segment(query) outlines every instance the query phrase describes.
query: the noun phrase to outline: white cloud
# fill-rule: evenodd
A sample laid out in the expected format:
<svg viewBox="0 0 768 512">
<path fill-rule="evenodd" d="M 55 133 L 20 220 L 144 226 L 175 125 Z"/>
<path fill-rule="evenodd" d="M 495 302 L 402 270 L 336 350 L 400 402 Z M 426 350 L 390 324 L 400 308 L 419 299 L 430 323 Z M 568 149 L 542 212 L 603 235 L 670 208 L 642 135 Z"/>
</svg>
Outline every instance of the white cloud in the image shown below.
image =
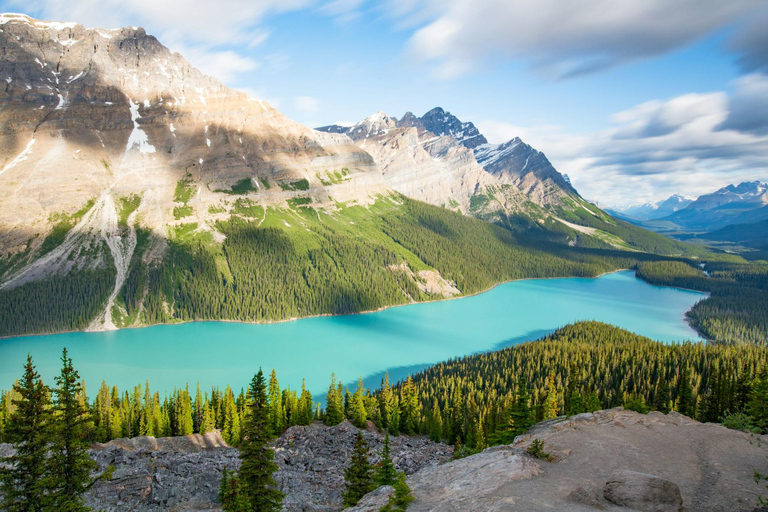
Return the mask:
<svg viewBox="0 0 768 512">
<path fill-rule="evenodd" d="M 41 0 L 35 8 L 43 18 L 60 21 L 75 21 L 88 27 L 115 28 L 127 26 L 141 26 L 171 49 L 184 54 L 192 64 L 226 82 L 234 80 L 236 75 L 253 70 L 258 65 L 255 61 L 239 52 L 236 48 L 251 48 L 263 42 L 270 33 L 259 26 L 267 15 L 306 7 L 316 0 L 195 0 Z M 26 1 L 10 0 L 21 9 L 30 9 Z"/>
<path fill-rule="evenodd" d="M 366 0 L 331 0 L 321 5 L 320 10 L 325 14 L 335 18 L 338 23 L 348 23 L 358 18 L 361 14 L 361 8 Z"/>
<path fill-rule="evenodd" d="M 517 136 L 545 153 L 559 171 L 568 175 L 583 196 L 608 204 L 630 204 L 662 199 L 676 193 L 699 195 L 728 184 L 751 180 L 768 181 L 768 132 L 755 127 L 768 125 L 768 117 L 743 117 L 743 111 L 748 111 L 744 98 L 759 97 L 768 78 L 756 75 L 735 80 L 733 93 L 687 94 L 664 101 L 648 102 L 611 116 L 611 127 L 605 130 L 582 134 L 567 133 L 557 126 L 519 127 L 494 121 L 481 122 L 477 125 L 491 142 L 501 142 Z M 765 104 L 755 100 L 755 109 L 762 107 L 765 115 Z M 727 123 L 735 117 L 745 123 Z"/>
<path fill-rule="evenodd" d="M 316 113 L 318 109 L 320 104 L 318 99 L 310 96 L 299 96 L 294 99 L 294 108 L 303 114 L 311 114 Z"/>
<path fill-rule="evenodd" d="M 413 35 L 410 41 L 410 51 L 420 59 L 435 62 L 437 76 L 452 77 L 466 73 L 490 54 L 523 59 L 542 72 L 555 77 L 565 77 L 589 72 L 629 61 L 655 56 L 691 43 L 718 29 L 742 19 L 761 5 L 760 0 L 645 0 L 641 1 L 567 0 L 390 0 L 393 12 L 402 18 L 415 20 L 423 25 Z M 751 40 L 744 43 L 745 47 L 754 48 L 757 44 Z M 764 24 L 754 38 L 764 37 Z"/>
<path fill-rule="evenodd" d="M 260 63 L 250 58 L 229 50 L 204 49 L 199 47 L 190 47 L 188 48 L 182 48 L 178 50 L 188 61 L 205 73 L 214 77 L 218 80 L 224 83 L 229 83 L 235 80 L 237 75 L 260 68 Z"/>
<path fill-rule="evenodd" d="M 155 34 L 176 33 L 186 40 L 216 44 L 230 44 L 236 42 L 249 42 L 252 38 L 252 30 L 268 13 L 293 10 L 307 6 L 311 0 L 218 0 L 214 2 L 205 0 L 42 0 L 44 14 L 53 20 L 72 20 L 86 25 L 107 28 L 122 27 L 142 19 L 144 28 Z"/>
</svg>

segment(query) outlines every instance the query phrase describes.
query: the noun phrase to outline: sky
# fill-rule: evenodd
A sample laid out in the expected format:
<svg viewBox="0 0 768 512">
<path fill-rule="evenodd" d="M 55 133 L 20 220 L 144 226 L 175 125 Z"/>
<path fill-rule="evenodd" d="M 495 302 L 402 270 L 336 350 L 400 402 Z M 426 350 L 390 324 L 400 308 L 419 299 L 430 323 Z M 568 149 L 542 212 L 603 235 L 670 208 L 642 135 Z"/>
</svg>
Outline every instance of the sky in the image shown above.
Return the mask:
<svg viewBox="0 0 768 512">
<path fill-rule="evenodd" d="M 464 121 L 473 121 L 492 144 L 518 136 L 545 154 L 560 172 L 567 173 L 583 197 L 612 207 L 663 199 L 676 193 L 694 197 L 732 183 L 768 179 L 768 25 L 768 0 L 378 0 L 0 0 L 0 11 L 21 12 L 40 19 L 78 22 L 90 27 L 142 26 L 167 46 L 228 85 L 267 101 L 291 118 L 313 127 L 337 123 L 354 123 L 379 110 L 398 118 L 408 111 L 421 115 L 435 106 L 443 107 Z"/>
</svg>

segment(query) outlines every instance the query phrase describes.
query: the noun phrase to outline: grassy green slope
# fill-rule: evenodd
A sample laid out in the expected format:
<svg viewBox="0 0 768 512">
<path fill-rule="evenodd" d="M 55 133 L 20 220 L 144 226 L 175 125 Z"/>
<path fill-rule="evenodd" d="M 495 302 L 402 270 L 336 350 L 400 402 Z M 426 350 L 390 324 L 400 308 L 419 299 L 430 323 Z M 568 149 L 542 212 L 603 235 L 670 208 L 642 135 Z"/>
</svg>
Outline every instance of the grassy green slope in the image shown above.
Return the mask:
<svg viewBox="0 0 768 512">
<path fill-rule="evenodd" d="M 442 298 L 425 293 L 418 271 L 435 270 L 465 294 L 480 292 L 508 279 L 595 275 L 621 268 L 634 268 L 640 263 L 670 258 L 643 252 L 644 246 L 664 254 L 707 255 L 705 251 L 672 241 L 666 246 L 652 234 L 624 226 L 597 210 L 569 220 L 596 228 L 595 236 L 580 232 L 532 207 L 527 214 L 501 218 L 500 226 L 399 196 L 388 196 L 367 207 L 340 205 L 333 211 L 318 210 L 296 203 L 287 208 L 267 208 L 250 204 L 234 210 L 230 219 L 214 227 L 226 237 L 223 243 L 216 242 L 211 229 L 193 222 L 169 228 L 168 248 L 161 261 L 147 263 L 143 253 L 154 243 L 150 234 L 139 229 L 139 243 L 113 315 L 118 326 L 210 319 L 268 321 L 315 315 L 353 313 L 398 304 Z M 85 295 L 75 276 L 63 278 L 73 282 L 62 288 L 60 280 L 47 280 L 0 293 L 0 335 L 19 334 L 83 328 L 103 303 L 112 273 L 106 270 L 94 280 L 103 284 Z M 62 309 L 58 318 L 42 312 L 40 304 L 53 304 Z"/>
</svg>

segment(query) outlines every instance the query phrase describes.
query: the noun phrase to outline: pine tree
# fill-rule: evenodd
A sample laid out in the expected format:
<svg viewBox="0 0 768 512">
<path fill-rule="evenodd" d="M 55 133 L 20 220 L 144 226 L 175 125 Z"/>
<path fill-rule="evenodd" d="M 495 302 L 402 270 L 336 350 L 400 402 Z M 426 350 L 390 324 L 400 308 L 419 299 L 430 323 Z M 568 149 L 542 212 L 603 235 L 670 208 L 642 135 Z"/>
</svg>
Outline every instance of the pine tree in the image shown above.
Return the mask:
<svg viewBox="0 0 768 512">
<path fill-rule="evenodd" d="M 457 387 L 454 391 L 451 404 L 451 434 L 448 440 L 452 443 L 461 443 L 461 439 L 464 438 L 464 401 L 462 395 L 461 387 Z"/>
<path fill-rule="evenodd" d="M 654 398 L 654 409 L 665 414 L 669 412 L 669 387 L 666 380 L 663 375 L 660 374 L 656 386 Z"/>
<path fill-rule="evenodd" d="M 51 481 L 46 478 L 48 467 L 47 454 L 50 440 L 51 412 L 49 390 L 42 382 L 34 366 L 32 357 L 28 355 L 21 381 L 14 385 L 14 392 L 18 397 L 12 402 L 15 409 L 6 425 L 6 437 L 14 446 L 16 453 L 1 460 L 7 467 L 0 471 L 0 493 L 4 497 L 0 509 L 6 512 L 41 512 L 47 509 Z"/>
<path fill-rule="evenodd" d="M 241 431 L 242 429 L 235 399 L 231 387 L 227 386 L 223 402 L 222 409 L 223 422 L 222 435 L 223 439 L 229 444 L 233 446 L 239 445 L 241 438 Z"/>
<path fill-rule="evenodd" d="M 284 411 L 279 383 L 276 376 L 276 371 L 273 369 L 270 377 L 268 391 L 269 422 L 271 431 L 273 436 L 278 436 L 282 433 L 284 426 Z"/>
<path fill-rule="evenodd" d="M 389 434 L 386 434 L 379 464 L 377 465 L 375 473 L 375 483 L 380 486 L 387 485 L 394 485 L 397 476 L 397 472 L 391 457 L 390 439 Z"/>
<path fill-rule="evenodd" d="M 107 442 L 110 438 L 110 431 L 111 433 L 110 423 L 112 415 L 112 403 L 110 390 L 105 381 L 102 381 L 96 400 L 95 407 L 97 416 L 96 419 L 96 440 L 102 443 Z"/>
<path fill-rule="evenodd" d="M 52 442 L 48 467 L 51 480 L 55 483 L 50 496 L 52 510 L 64 512 L 82 512 L 92 510 L 84 505 L 82 497 L 93 482 L 90 474 L 98 468 L 88 453 L 89 443 L 86 437 L 85 425 L 88 420 L 89 413 L 78 400 L 78 394 L 82 391 L 78 373 L 74 368 L 65 348 L 62 355 L 62 367 L 60 375 L 55 378 L 55 421 L 52 428 Z"/>
<path fill-rule="evenodd" d="M 555 419 L 558 415 L 559 410 L 557 393 L 557 389 L 555 384 L 554 375 L 550 374 L 547 382 L 545 399 L 543 405 L 543 420 Z"/>
<path fill-rule="evenodd" d="M 411 489 L 407 484 L 405 474 L 402 472 L 398 472 L 396 480 L 393 485 L 394 489 L 394 493 L 390 497 L 387 505 L 381 508 L 379 512 L 406 512 L 408 505 L 415 500 L 411 493 Z"/>
<path fill-rule="evenodd" d="M 233 471 L 224 468 L 222 475 L 218 497 L 220 503 L 224 512 L 252 512 L 247 496 L 241 491 L 241 487 L 238 478 Z"/>
<path fill-rule="evenodd" d="M 345 469 L 345 479 L 346 487 L 342 494 L 344 507 L 350 507 L 356 505 L 363 496 L 372 491 L 375 487 L 372 468 L 368 459 L 368 447 L 363 437 L 362 432 L 358 432 L 352 454 L 350 466 Z"/>
<path fill-rule="evenodd" d="M 768 429 L 768 367 L 764 367 L 760 372 L 758 378 L 753 385 L 750 395 L 750 399 L 748 405 L 748 414 L 752 417 L 754 425 L 764 430 Z"/>
<path fill-rule="evenodd" d="M 240 488 L 248 500 L 252 512 L 265 512 L 280 511 L 284 494 L 278 490 L 274 475 L 278 468 L 274 461 L 274 453 L 269 444 L 271 437 L 266 386 L 263 374 L 260 369 L 252 381 L 250 387 L 250 402 L 248 406 L 248 413 L 243 430 L 243 437 L 240 448 L 240 458 L 242 462 L 238 477 Z"/>
<path fill-rule="evenodd" d="M 325 424 L 331 426 L 338 425 L 344 421 L 344 409 L 341 395 L 336 384 L 335 374 L 332 374 L 331 382 L 326 399 L 327 403 L 325 418 Z"/>
<path fill-rule="evenodd" d="M 215 424 L 208 397 L 206 392 L 203 403 L 202 410 L 201 421 L 199 427 L 199 432 L 202 436 L 211 431 L 215 428 Z"/>
<path fill-rule="evenodd" d="M 400 430 L 408 435 L 412 435 L 418 432 L 419 418 L 419 407 L 417 391 L 410 375 L 409 375 L 402 387 L 402 391 L 400 407 Z"/>
<path fill-rule="evenodd" d="M 357 386 L 356 390 L 351 399 L 351 404 L 352 420 L 353 424 L 359 428 L 366 428 L 367 412 L 364 400 L 364 390 L 362 377 L 360 377 Z"/>
<path fill-rule="evenodd" d="M 691 385 L 687 367 L 684 367 L 680 373 L 678 389 L 677 412 L 688 417 L 693 417 L 695 413 L 695 404 L 693 396 L 693 390 Z"/>
<path fill-rule="evenodd" d="M 529 427 L 533 425 L 533 418 L 532 411 L 529 404 L 530 398 L 528 391 L 527 384 L 523 376 L 521 374 L 518 378 L 517 389 L 517 395 L 513 409 L 510 415 L 510 420 L 514 430 L 513 437 L 521 434 L 528 430 Z"/>
<path fill-rule="evenodd" d="M 487 446 L 485 435 L 485 432 L 483 424 L 482 416 L 478 414 L 478 419 L 475 425 L 474 444 L 473 448 L 477 450 L 484 450 Z"/>
<path fill-rule="evenodd" d="M 203 398 L 201 394 L 199 380 L 197 383 L 193 412 L 194 416 L 193 427 L 194 432 L 201 433 L 205 432 L 200 432 L 200 428 L 203 421 L 204 409 Z"/>
<path fill-rule="evenodd" d="M 312 394 L 308 391 L 304 380 L 302 380 L 302 391 L 299 399 L 298 414 L 298 419 L 296 424 L 301 425 L 309 425 L 313 419 L 313 399 Z"/>
<path fill-rule="evenodd" d="M 382 380 L 381 388 L 378 395 L 380 415 L 380 428 L 388 430 L 390 425 L 392 398 L 392 391 L 390 386 L 388 373 L 385 373 L 385 376 Z"/>
<path fill-rule="evenodd" d="M 430 438 L 433 442 L 439 442 L 442 440 L 443 432 L 443 424 L 442 417 L 438 403 L 435 401 L 433 406 L 432 415 L 429 434 Z"/>
</svg>

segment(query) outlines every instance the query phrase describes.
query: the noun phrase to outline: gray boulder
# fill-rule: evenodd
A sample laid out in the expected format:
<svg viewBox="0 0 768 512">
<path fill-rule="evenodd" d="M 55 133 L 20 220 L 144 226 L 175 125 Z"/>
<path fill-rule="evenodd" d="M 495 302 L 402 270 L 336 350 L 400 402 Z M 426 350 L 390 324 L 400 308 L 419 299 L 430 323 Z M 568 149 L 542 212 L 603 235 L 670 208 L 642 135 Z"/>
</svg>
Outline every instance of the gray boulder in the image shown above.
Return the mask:
<svg viewBox="0 0 768 512">
<path fill-rule="evenodd" d="M 683 502 L 679 487 L 674 483 L 652 475 L 631 471 L 622 471 L 614 474 L 606 483 L 603 492 L 605 499 L 616 505 L 635 509 L 644 512 L 681 512 L 683 508 Z"/>
</svg>

